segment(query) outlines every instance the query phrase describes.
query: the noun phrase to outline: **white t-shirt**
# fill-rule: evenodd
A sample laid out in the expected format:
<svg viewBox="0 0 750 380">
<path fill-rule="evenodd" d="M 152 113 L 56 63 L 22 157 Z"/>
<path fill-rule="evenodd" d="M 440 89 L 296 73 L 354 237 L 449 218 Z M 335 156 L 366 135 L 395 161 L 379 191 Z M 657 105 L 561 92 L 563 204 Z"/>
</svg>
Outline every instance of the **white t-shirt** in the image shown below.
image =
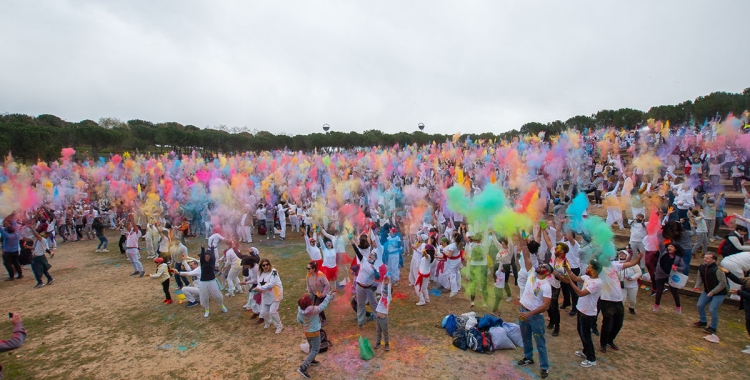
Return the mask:
<svg viewBox="0 0 750 380">
<path fill-rule="evenodd" d="M 602 287 L 602 280 L 598 278 L 594 279 L 590 278 L 587 274 L 580 277 L 585 281 L 581 289 L 582 290 L 588 290 L 590 294 L 578 298 L 577 309 L 584 314 L 588 316 L 597 316 L 597 305 L 600 295 Z"/>
<path fill-rule="evenodd" d="M 531 273 L 526 270 L 525 263 L 523 256 L 523 253 L 520 253 L 519 258 L 520 268 L 518 272 L 518 284 L 522 295 L 526 284 L 527 280 L 530 274 Z M 538 268 L 538 260 L 536 254 L 531 254 L 530 259 L 531 260 L 533 269 Z"/>
<path fill-rule="evenodd" d="M 623 270 L 623 264 L 619 262 L 612 262 L 610 266 L 602 269 L 602 273 L 600 275 L 600 279 L 602 282 L 602 288 L 600 298 L 605 301 L 622 302 L 623 300 L 619 277 L 619 273 Z"/>
<path fill-rule="evenodd" d="M 576 241 L 571 242 L 566 240 L 565 243 L 568 245 L 569 251 L 566 255 L 566 258 L 568 261 L 571 269 L 575 269 L 580 268 L 580 254 L 579 252 L 580 248 L 580 244 Z"/>
<path fill-rule="evenodd" d="M 520 298 L 520 302 L 523 307 L 530 311 L 538 308 L 544 304 L 544 298 L 552 298 L 552 291 L 549 282 L 543 279 L 538 279 L 536 275 L 530 275 L 527 280 L 523 291 Z M 520 278 L 519 283 L 520 285 Z"/>
</svg>

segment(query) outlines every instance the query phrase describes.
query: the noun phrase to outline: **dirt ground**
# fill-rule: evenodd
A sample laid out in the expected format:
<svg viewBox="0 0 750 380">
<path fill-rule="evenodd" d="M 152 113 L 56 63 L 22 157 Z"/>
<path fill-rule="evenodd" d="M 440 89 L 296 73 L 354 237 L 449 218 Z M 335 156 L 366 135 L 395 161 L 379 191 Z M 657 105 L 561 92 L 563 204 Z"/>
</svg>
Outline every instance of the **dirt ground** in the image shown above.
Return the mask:
<svg viewBox="0 0 750 380">
<path fill-rule="evenodd" d="M 229 312 L 224 315 L 212 300 L 210 318 L 204 318 L 200 307 L 186 309 L 183 304 L 163 305 L 161 286 L 156 280 L 129 276 L 133 269 L 117 248 L 118 233 L 109 230 L 110 253 L 96 253 L 94 240 L 61 244 L 55 257 L 50 261 L 55 284 L 37 289 L 30 269 L 25 269 L 23 281 L 0 282 L 0 302 L 7 311 L 20 312 L 29 335 L 24 347 L 0 356 L 7 379 L 226 379 L 268 379 L 301 378 L 295 371 L 305 356 L 298 346 L 305 340 L 300 326 L 296 322 L 296 301 L 304 291 L 304 270 L 307 257 L 300 234 L 290 232 L 288 241 L 255 239 L 262 257 L 268 257 L 281 274 L 285 296 L 280 310 L 285 329 L 279 336 L 248 319 L 243 296 L 224 299 Z M 329 324 L 325 329 L 335 346 L 317 358 L 323 363 L 309 371 L 313 378 L 350 379 L 378 378 L 501 379 L 530 379 L 538 377 L 539 366 L 520 367 L 515 364 L 523 355 L 522 349 L 499 351 L 489 355 L 460 351 L 452 346 L 450 337 L 438 326 L 447 313 L 459 314 L 470 311 L 468 298 L 433 295 L 430 305 L 417 308 L 415 292 L 404 281 L 395 289 L 390 316 L 391 352 L 378 351 L 370 362 L 359 359 L 357 340 L 360 334 L 373 340 L 376 332 L 372 321 L 359 331 L 347 294 L 339 297 L 328 310 Z M 621 352 L 597 353 L 598 364 L 595 368 L 583 369 L 572 352 L 582 347 L 575 328 L 575 318 L 563 313 L 560 337 L 546 336 L 551 365 L 551 378 L 652 379 L 746 378 L 747 356 L 739 352 L 750 342 L 744 328 L 744 313 L 726 304 L 720 309 L 719 344 L 709 343 L 692 323 L 697 320 L 696 298 L 682 297 L 684 314 L 675 314 L 671 295 L 665 294 L 659 314 L 651 313 L 652 300 L 646 291 L 640 291 L 636 315 L 626 315 L 624 328 L 617 339 Z M 519 288 L 513 287 L 513 303 L 500 302 L 502 318 L 517 323 Z M 13 329 L 9 322 L 0 325 L 0 337 L 10 337 Z M 202 239 L 189 241 L 191 256 L 198 252 Z M 154 272 L 155 265 L 144 257 L 143 262 L 147 272 Z M 478 300 L 477 314 L 489 312 Z M 408 268 L 402 268 L 402 278 L 408 276 Z"/>
</svg>

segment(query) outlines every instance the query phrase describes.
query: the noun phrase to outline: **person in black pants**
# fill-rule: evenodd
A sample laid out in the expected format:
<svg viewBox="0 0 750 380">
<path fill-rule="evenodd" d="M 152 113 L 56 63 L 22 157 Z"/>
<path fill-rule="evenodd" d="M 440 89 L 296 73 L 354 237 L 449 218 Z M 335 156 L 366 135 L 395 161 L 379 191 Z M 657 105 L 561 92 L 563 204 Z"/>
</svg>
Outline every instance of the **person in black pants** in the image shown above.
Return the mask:
<svg viewBox="0 0 750 380">
<path fill-rule="evenodd" d="M 3 240 L 3 254 L 2 256 L 4 265 L 8 273 L 9 277 L 6 281 L 10 281 L 23 278 L 21 266 L 19 260 L 19 243 L 21 236 L 15 221 L 10 221 L 10 217 L 5 219 L 4 225 L 0 230 L 0 234 Z"/>
<path fill-rule="evenodd" d="M 740 296 L 742 301 L 745 313 L 745 321 L 746 331 L 750 336 L 750 277 L 746 277 L 740 278 L 725 268 L 721 267 L 719 269 L 725 273 L 727 278 L 731 281 L 741 285 L 741 289 L 730 290 L 730 294 L 736 294 Z M 740 352 L 747 354 L 750 354 L 750 345 Z"/>
</svg>

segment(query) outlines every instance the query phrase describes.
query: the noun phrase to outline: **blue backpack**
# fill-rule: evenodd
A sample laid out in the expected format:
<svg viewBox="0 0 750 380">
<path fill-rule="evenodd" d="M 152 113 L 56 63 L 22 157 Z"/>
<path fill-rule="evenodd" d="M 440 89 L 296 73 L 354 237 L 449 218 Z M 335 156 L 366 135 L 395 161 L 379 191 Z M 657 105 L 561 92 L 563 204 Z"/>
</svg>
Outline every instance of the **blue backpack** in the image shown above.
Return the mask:
<svg viewBox="0 0 750 380">
<path fill-rule="evenodd" d="M 449 314 L 451 315 L 448 315 L 444 326 L 448 335 L 454 336 L 453 335 L 457 328 L 457 323 L 456 318 L 454 314 Z"/>
</svg>

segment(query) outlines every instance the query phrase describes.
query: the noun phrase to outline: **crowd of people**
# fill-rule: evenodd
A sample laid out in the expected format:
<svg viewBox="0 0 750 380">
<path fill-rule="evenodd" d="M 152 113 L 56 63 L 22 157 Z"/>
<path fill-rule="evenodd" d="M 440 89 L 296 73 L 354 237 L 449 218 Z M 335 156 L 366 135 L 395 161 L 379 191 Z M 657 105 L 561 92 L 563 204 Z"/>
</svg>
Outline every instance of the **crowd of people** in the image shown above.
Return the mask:
<svg viewBox="0 0 750 380">
<path fill-rule="evenodd" d="M 78 162 L 66 151 L 59 162 L 23 166 L 10 161 L 3 167 L 3 210 L 8 212 L 2 227 L 3 261 L 11 281 L 23 278 L 21 262 L 26 256 L 40 288 L 54 282 L 47 269 L 58 243 L 98 238 L 97 252 L 108 252 L 107 228 L 120 230 L 119 250 L 132 263 L 132 276 L 146 276 L 141 251 L 155 264 L 149 277 L 160 282 L 167 304 L 173 303 L 171 280 L 186 298 L 188 309 L 200 305 L 208 319 L 211 299 L 225 313 L 224 297 L 246 296 L 245 309 L 266 328 L 273 324 L 279 334 L 284 329 L 278 308 L 284 296 L 281 274 L 259 248 L 258 240 L 287 239 L 287 231 L 303 238 L 308 258 L 305 293 L 299 298 L 297 318 L 309 343 L 309 355 L 297 371 L 306 378 L 323 340 L 327 306 L 336 298 L 349 293 L 359 329 L 372 320 L 376 327 L 375 349 L 390 350 L 388 319 L 392 289 L 406 283 L 414 290 L 418 307 L 430 307 L 430 289 L 440 289 L 452 298 L 465 290 L 471 308 L 483 308 L 498 314 L 500 302 L 520 301 L 519 316 L 525 351 L 519 365 L 534 365 L 533 348 L 536 344 L 542 378 L 549 375 L 545 329 L 554 337 L 561 333 L 561 313 L 576 317 L 582 349 L 571 353 L 582 358 L 581 367 L 595 367 L 597 354 L 620 350 L 615 340 L 624 326 L 625 306 L 635 315 L 638 290 L 649 289 L 655 300 L 651 310 L 659 313 L 665 290 L 672 295 L 676 314 L 682 313 L 679 289 L 684 286 L 694 259 L 701 262 L 693 278 L 699 296 L 697 325 L 710 335 L 717 334 L 720 305 L 727 296 L 749 300 L 750 245 L 745 244 L 750 223 L 750 197 L 743 184 L 750 174 L 750 142 L 743 130 L 746 115 L 696 126 L 671 127 L 657 122 L 631 130 L 601 129 L 581 132 L 569 131 L 557 136 L 529 136 L 511 141 L 449 141 L 433 145 L 341 150 L 331 153 L 276 151 L 207 158 L 196 155 L 116 155 L 107 160 Z M 742 215 L 726 213 L 726 191 L 742 192 L 745 201 Z M 629 239 L 618 247 L 611 227 L 629 231 Z M 186 238 L 203 239 L 201 252 L 188 253 Z M 734 231 L 721 237 L 720 228 L 727 225 Z M 708 248 L 718 238 L 721 243 L 716 253 Z M 722 177 L 733 182 L 728 190 L 722 185 Z M 599 336 L 598 351 L 591 334 Z"/>
</svg>

